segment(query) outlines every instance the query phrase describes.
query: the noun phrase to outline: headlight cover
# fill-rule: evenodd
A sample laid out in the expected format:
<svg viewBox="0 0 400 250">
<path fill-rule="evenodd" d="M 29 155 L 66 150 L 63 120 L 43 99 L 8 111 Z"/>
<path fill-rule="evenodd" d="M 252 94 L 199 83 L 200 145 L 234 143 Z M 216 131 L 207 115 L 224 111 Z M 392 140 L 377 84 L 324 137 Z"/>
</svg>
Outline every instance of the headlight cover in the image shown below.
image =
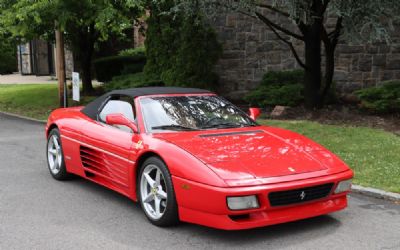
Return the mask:
<svg viewBox="0 0 400 250">
<path fill-rule="evenodd" d="M 256 195 L 251 195 L 249 196 L 227 197 L 227 204 L 229 209 L 232 210 L 243 210 L 259 208 L 259 204 Z"/>
<path fill-rule="evenodd" d="M 349 191 L 351 190 L 352 183 L 352 179 L 347 179 L 349 180 L 346 180 L 339 182 L 334 192 L 336 194 Z"/>
</svg>

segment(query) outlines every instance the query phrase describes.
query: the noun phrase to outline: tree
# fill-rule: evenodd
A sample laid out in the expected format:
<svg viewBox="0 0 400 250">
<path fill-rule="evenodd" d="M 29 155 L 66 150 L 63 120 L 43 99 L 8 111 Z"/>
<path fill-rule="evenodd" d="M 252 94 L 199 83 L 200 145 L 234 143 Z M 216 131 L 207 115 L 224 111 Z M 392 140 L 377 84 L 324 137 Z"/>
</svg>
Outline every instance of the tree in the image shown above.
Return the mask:
<svg viewBox="0 0 400 250">
<path fill-rule="evenodd" d="M 289 47 L 298 63 L 305 71 L 305 105 L 309 108 L 315 108 L 323 106 L 326 97 L 332 85 L 335 63 L 335 50 L 340 39 L 372 41 L 390 41 L 389 29 L 394 21 L 399 18 L 400 7 L 397 0 L 271 0 L 267 1 L 251 0 L 178 0 L 174 9 L 182 9 L 188 12 L 195 6 L 200 6 L 207 15 L 212 16 L 220 14 L 221 10 L 228 11 L 234 11 L 260 20 L 284 43 Z M 270 18 L 270 14 L 276 14 L 293 23 L 293 29 L 288 28 Z M 300 55 L 293 45 L 294 40 L 301 41 L 304 45 L 304 57 Z M 328 28 L 328 17 L 335 20 L 334 28 Z M 325 62 L 325 69 L 321 69 L 321 61 L 324 56 Z"/>
<path fill-rule="evenodd" d="M 134 18 L 140 16 L 143 10 L 141 1 L 129 0 L 70 0 L 66 1 L 62 0 L 38 0 L 34 1 L 28 0 L 0 0 L 0 26 L 10 32 L 16 37 L 24 38 L 27 40 L 34 38 L 41 37 L 50 40 L 54 40 L 54 29 L 61 29 L 64 33 L 67 44 L 74 54 L 81 70 L 83 87 L 83 93 L 88 94 L 93 91 L 91 69 L 93 53 L 97 43 L 107 39 L 110 35 L 120 36 L 124 35 L 123 31 L 132 27 Z"/>
<path fill-rule="evenodd" d="M 168 12 L 174 5 L 174 0 L 150 1 L 147 7 L 150 11 L 150 15 L 147 21 L 148 27 L 146 33 L 146 52 L 147 60 L 145 68 L 145 72 L 162 80 L 168 86 L 176 86 L 195 87 L 212 89 L 216 89 L 217 77 L 213 71 L 214 67 L 220 56 L 222 50 L 215 33 L 210 24 L 202 22 L 202 16 L 198 10 L 193 9 L 191 13 L 185 13 L 181 11 L 172 14 Z"/>
</svg>

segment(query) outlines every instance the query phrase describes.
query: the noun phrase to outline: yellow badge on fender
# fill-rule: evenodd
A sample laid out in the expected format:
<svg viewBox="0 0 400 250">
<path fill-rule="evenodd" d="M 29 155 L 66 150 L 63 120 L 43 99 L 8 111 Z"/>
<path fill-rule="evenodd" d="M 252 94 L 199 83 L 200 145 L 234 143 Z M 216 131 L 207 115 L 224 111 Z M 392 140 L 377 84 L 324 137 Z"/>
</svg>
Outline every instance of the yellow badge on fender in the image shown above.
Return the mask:
<svg viewBox="0 0 400 250">
<path fill-rule="evenodd" d="M 187 190 L 191 189 L 189 188 L 191 187 L 187 184 L 182 184 L 181 188 L 182 186 L 182 189 Z"/>
<path fill-rule="evenodd" d="M 136 149 L 142 149 L 143 148 L 142 143 L 144 143 L 140 140 L 141 141 L 138 141 L 136 145 Z"/>
</svg>

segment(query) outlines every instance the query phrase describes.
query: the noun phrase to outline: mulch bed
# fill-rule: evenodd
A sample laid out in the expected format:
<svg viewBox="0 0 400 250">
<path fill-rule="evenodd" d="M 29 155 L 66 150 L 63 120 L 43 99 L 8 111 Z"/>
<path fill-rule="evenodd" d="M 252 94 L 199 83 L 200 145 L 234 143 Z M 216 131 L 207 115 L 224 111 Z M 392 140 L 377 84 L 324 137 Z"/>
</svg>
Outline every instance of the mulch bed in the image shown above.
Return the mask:
<svg viewBox="0 0 400 250">
<path fill-rule="evenodd" d="M 332 105 L 321 109 L 312 111 L 308 110 L 303 107 L 288 107 L 282 115 L 277 117 L 272 117 L 270 114 L 273 108 L 267 108 L 266 112 L 267 116 L 267 119 L 290 120 L 306 120 L 315 121 L 324 124 L 338 125 L 359 126 L 382 129 L 396 134 L 400 136 L 400 114 L 373 115 L 360 110 L 357 106 Z"/>
</svg>

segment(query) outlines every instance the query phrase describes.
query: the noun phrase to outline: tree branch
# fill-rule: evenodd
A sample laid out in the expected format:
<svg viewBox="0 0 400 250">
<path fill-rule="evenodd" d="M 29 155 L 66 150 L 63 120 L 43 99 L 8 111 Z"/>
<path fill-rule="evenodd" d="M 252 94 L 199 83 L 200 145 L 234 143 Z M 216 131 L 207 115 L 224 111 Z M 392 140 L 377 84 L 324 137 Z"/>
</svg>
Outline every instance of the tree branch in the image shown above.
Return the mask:
<svg viewBox="0 0 400 250">
<path fill-rule="evenodd" d="M 339 37 L 341 33 L 342 27 L 343 29 L 342 23 L 343 19 L 342 17 L 338 17 L 335 28 L 332 32 L 328 33 L 330 34 L 328 35 L 332 42 L 335 43 L 335 47 L 338 42 Z"/>
<path fill-rule="evenodd" d="M 268 24 L 266 24 L 273 32 L 279 39 L 288 45 L 291 51 L 299 65 L 303 68 L 306 69 L 306 65 L 304 63 L 300 58 L 296 50 L 291 42 L 283 38 L 274 27 Z"/>
<path fill-rule="evenodd" d="M 277 8 L 272 6 L 272 5 L 265 4 L 259 3 L 261 4 L 257 4 L 257 7 L 264 8 L 266 8 L 270 10 L 278 13 L 286 17 L 290 17 L 290 14 L 281 10 L 280 10 Z"/>
<path fill-rule="evenodd" d="M 263 22 L 268 26 L 271 27 L 297 39 L 300 40 L 304 41 L 304 37 L 300 35 L 290 31 L 289 30 L 282 27 L 274 23 L 269 19 L 260 13 L 259 12 L 255 12 L 256 16 Z"/>
<path fill-rule="evenodd" d="M 323 3 L 321 11 L 320 15 L 321 14 L 325 13 L 326 10 L 330 1 L 331 0 L 324 0 Z"/>
</svg>

